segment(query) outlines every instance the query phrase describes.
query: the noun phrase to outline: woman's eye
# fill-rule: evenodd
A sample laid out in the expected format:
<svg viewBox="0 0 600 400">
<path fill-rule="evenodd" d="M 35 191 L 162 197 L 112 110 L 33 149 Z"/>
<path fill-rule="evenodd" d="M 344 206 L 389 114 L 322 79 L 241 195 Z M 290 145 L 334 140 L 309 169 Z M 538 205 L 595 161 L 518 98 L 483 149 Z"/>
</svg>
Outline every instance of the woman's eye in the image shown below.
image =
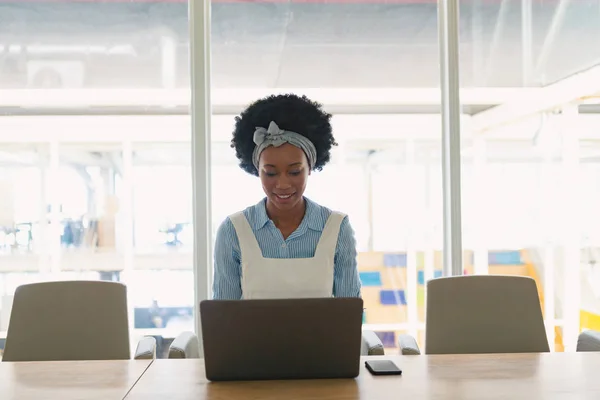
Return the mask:
<svg viewBox="0 0 600 400">
<path fill-rule="evenodd" d="M 269 172 L 265 172 L 265 174 L 269 177 L 274 177 L 276 174 L 277 173 Z"/>
<path fill-rule="evenodd" d="M 294 176 L 296 176 L 300 174 L 302 172 L 300 171 L 291 171 L 290 174 Z"/>
</svg>

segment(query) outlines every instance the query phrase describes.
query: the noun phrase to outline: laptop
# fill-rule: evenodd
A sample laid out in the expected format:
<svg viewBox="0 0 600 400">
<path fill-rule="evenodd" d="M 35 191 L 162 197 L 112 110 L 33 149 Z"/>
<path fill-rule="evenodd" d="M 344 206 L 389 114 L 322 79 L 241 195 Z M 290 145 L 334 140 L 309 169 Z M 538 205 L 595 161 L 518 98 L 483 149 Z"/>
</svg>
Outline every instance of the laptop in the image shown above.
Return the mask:
<svg viewBox="0 0 600 400">
<path fill-rule="evenodd" d="M 358 298 L 317 298 L 311 299 L 205 300 L 200 303 L 200 309 L 206 376 L 209 381 L 345 378 L 355 378 L 359 375 L 362 332 L 363 299 Z"/>
</svg>

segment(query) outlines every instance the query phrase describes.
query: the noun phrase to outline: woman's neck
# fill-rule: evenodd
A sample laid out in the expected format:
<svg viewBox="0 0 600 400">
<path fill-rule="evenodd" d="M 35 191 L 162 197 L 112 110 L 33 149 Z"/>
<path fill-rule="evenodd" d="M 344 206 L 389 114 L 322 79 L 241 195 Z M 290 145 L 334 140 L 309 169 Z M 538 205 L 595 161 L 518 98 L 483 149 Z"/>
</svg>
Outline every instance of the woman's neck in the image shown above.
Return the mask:
<svg viewBox="0 0 600 400">
<path fill-rule="evenodd" d="M 300 224 L 304 216 L 306 208 L 306 203 L 304 197 L 294 208 L 287 210 L 283 211 L 274 206 L 267 198 L 266 205 L 267 216 L 271 219 L 278 228 L 297 228 Z"/>
</svg>

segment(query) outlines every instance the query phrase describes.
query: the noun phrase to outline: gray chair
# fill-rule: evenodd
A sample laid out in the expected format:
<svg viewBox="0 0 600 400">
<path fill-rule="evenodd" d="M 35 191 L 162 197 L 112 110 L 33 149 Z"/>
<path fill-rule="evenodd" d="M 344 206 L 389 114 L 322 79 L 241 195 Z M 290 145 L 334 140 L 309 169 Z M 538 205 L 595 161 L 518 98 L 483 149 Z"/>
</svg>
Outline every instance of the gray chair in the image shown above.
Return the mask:
<svg viewBox="0 0 600 400">
<path fill-rule="evenodd" d="M 175 338 L 171 344 L 169 348 L 168 358 L 173 359 L 200 358 L 199 346 L 199 342 L 197 336 L 192 332 L 183 332 Z"/>
<path fill-rule="evenodd" d="M 401 354 L 406 355 L 421 355 L 420 350 L 417 342 L 415 338 L 407 334 L 403 334 L 398 336 L 398 343 Z"/>
<path fill-rule="evenodd" d="M 371 356 L 378 355 L 384 355 L 384 348 L 383 344 L 380 339 L 375 332 L 371 331 L 363 330 L 362 334 L 361 355 L 367 355 Z"/>
<path fill-rule="evenodd" d="M 520 276 L 480 275 L 472 275 L 434 279 L 427 283 L 426 343 L 425 354 L 452 354 L 550 352 L 536 283 L 532 278 Z M 413 337 L 406 335 L 400 335 L 399 344 L 402 354 L 414 355 L 422 353 Z"/>
<path fill-rule="evenodd" d="M 600 352 L 600 332 L 592 330 L 588 330 L 579 334 L 576 349 L 577 352 Z"/>
<path fill-rule="evenodd" d="M 126 286 L 120 283 L 101 281 L 59 281 L 30 284 L 19 286 L 15 293 L 2 361 L 46 361 L 79 360 L 116 360 L 131 359 Z M 152 337 L 144 337 L 138 344 L 134 359 L 154 359 L 156 355 L 156 340 Z"/>
<path fill-rule="evenodd" d="M 183 332 L 170 344 L 168 358 L 173 359 L 195 358 L 199 358 L 199 342 L 197 336 L 191 332 Z M 378 336 L 373 331 L 363 331 L 363 338 L 361 346 L 361 355 L 384 355 L 384 348 L 382 343 Z"/>
</svg>

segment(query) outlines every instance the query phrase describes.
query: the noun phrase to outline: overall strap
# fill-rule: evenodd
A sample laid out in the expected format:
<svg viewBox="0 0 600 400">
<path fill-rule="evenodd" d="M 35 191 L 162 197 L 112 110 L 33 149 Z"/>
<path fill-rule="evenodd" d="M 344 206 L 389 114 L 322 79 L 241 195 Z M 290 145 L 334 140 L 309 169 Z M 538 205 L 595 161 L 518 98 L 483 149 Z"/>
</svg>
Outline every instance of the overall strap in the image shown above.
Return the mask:
<svg viewBox="0 0 600 400">
<path fill-rule="evenodd" d="M 333 258 L 335 255 L 341 224 L 346 216 L 346 214 L 333 211 L 330 215 L 325 225 L 315 252 L 315 257 L 329 257 Z"/>
<path fill-rule="evenodd" d="M 263 258 L 261 249 L 253 231 L 246 217 L 243 212 L 237 212 L 229 217 L 233 224 L 238 237 L 240 248 L 242 261 L 246 258 L 250 259 Z"/>
</svg>

